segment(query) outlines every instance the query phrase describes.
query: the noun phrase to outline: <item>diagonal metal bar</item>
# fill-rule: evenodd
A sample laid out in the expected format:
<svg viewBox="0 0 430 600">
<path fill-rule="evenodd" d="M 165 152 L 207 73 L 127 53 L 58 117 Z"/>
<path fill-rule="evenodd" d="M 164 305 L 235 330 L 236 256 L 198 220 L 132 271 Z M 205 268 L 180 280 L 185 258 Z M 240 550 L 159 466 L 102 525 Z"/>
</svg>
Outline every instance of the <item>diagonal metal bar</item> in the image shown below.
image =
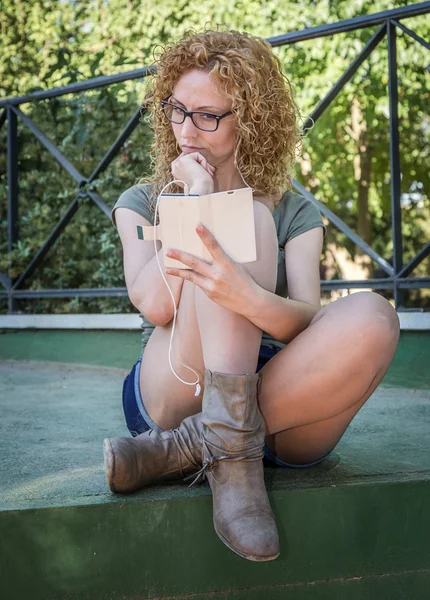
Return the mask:
<svg viewBox="0 0 430 600">
<path fill-rule="evenodd" d="M 35 92 L 31 94 L 23 96 L 11 97 L 4 99 L 0 101 L 0 108 L 9 105 L 16 106 L 25 103 L 51 98 L 57 97 L 68 94 L 72 94 L 107 86 L 129 80 L 143 78 L 156 72 L 156 67 L 152 65 L 138 69 L 108 76 L 101 76 L 89 79 L 84 81 L 46 90 Z"/>
<path fill-rule="evenodd" d="M 404 266 L 398 274 L 397 278 L 407 277 L 416 267 L 420 263 L 430 254 L 430 242 L 428 242 L 412 260 L 408 264 Z"/>
<path fill-rule="evenodd" d="M 106 169 L 126 140 L 127 140 L 138 124 L 142 111 L 140 106 L 129 120 L 123 130 L 116 139 L 107 152 L 99 164 L 87 180 L 91 182 L 98 177 L 98 175 Z"/>
<path fill-rule="evenodd" d="M 393 260 L 393 264 L 396 275 L 401 271 L 403 264 L 402 221 L 400 197 L 401 193 L 401 175 L 398 106 L 397 56 L 396 41 L 396 27 L 387 20 L 388 54 L 388 70 L 389 120 L 390 141 L 390 177 L 392 220 Z M 394 291 L 394 298 L 396 309 L 400 306 L 404 304 L 404 295 L 395 286 Z"/>
<path fill-rule="evenodd" d="M 334 23 L 321 25 L 265 39 L 274 47 L 322 37 L 331 36 L 343 32 L 348 32 L 382 24 L 388 19 L 400 19 L 418 16 L 429 12 L 430 8 L 430 2 L 423 2 L 367 15 L 363 15 Z"/>
<path fill-rule="evenodd" d="M 326 108 L 327 108 L 340 92 L 346 84 L 353 76 L 362 64 L 385 36 L 386 32 L 386 27 L 384 23 L 372 37 L 360 53 L 354 60 L 324 98 L 320 102 L 305 122 L 303 126 L 303 131 L 309 130 Z"/>
<path fill-rule="evenodd" d="M 7 112 L 6 108 L 5 111 L 4 109 L 0 115 L 0 129 L 1 129 L 6 120 Z"/>
<path fill-rule="evenodd" d="M 399 22 L 393 19 L 391 21 L 393 25 L 394 25 L 405 32 L 408 35 L 414 39 L 423 46 L 427 49 L 430 50 L 430 44 L 428 43 L 414 32 Z"/>
<path fill-rule="evenodd" d="M 12 282 L 11 278 L 6 274 L 2 272 L 0 272 L 0 282 L 6 290 L 9 290 L 11 288 Z"/>
<path fill-rule="evenodd" d="M 54 244 L 64 229 L 70 221 L 78 209 L 79 207 L 78 201 L 79 193 L 69 206 L 66 212 L 62 217 L 41 248 L 37 252 L 29 264 L 21 275 L 14 284 L 12 290 L 17 290 L 22 284 L 33 272 L 41 262 L 44 257 Z"/>
<path fill-rule="evenodd" d="M 103 200 L 101 196 L 95 191 L 87 191 L 87 194 L 109 219 L 111 218 L 111 210 L 108 206 Z"/>
<path fill-rule="evenodd" d="M 80 186 L 87 181 L 61 152 L 45 135 L 44 133 L 40 131 L 34 122 L 17 107 L 12 107 L 13 111 L 42 144 L 53 156 L 60 164 L 72 177 Z"/>
<path fill-rule="evenodd" d="M 356 233 L 341 219 L 321 202 L 316 199 L 311 192 L 310 192 L 301 184 L 295 180 L 293 182 L 293 186 L 297 191 L 315 204 L 323 215 L 327 217 L 330 221 L 368 255 L 390 276 L 394 276 L 395 274 L 393 267 L 375 251 Z"/>
</svg>

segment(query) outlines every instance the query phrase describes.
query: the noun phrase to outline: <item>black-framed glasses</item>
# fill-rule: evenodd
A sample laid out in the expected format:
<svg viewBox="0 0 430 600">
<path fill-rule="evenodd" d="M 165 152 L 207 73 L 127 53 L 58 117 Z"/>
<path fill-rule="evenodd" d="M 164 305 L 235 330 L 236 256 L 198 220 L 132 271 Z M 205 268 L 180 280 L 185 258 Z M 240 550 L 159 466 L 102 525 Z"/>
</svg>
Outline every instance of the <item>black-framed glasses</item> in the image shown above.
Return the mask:
<svg viewBox="0 0 430 600">
<path fill-rule="evenodd" d="M 161 101 L 163 113 L 168 120 L 176 124 L 182 124 L 189 115 L 196 127 L 204 131 L 216 131 L 219 125 L 219 121 L 227 115 L 233 114 L 233 112 L 229 111 L 223 114 L 219 115 L 211 113 L 198 111 L 188 111 L 176 105 L 169 103 L 167 99 Z"/>
</svg>

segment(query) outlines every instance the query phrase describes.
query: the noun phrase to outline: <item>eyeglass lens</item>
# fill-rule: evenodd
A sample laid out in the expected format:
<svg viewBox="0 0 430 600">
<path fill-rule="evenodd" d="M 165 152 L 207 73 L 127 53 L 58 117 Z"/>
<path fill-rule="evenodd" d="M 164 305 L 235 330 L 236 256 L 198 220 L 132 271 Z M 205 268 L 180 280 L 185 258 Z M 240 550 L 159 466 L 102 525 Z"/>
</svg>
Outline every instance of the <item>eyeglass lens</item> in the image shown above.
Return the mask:
<svg viewBox="0 0 430 600">
<path fill-rule="evenodd" d="M 217 121 L 216 116 L 204 113 L 194 113 L 192 116 L 193 121 L 197 128 L 208 131 L 213 131 L 217 129 Z M 185 118 L 185 114 L 184 110 L 179 107 L 171 105 L 166 103 L 164 106 L 164 112 L 167 118 L 171 121 L 177 124 L 182 124 Z"/>
</svg>

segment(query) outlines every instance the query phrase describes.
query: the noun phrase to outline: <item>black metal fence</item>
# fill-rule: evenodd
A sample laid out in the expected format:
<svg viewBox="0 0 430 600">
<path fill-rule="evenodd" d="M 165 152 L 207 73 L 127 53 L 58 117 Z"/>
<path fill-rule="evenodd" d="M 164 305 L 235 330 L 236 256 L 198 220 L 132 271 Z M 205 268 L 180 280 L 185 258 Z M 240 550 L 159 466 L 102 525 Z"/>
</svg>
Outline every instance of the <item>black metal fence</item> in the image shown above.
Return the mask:
<svg viewBox="0 0 430 600">
<path fill-rule="evenodd" d="M 413 278 L 408 276 L 430 253 L 429 241 L 407 265 L 403 264 L 400 185 L 401 180 L 399 138 L 396 30 L 401 30 L 430 51 L 430 44 L 401 23 L 402 19 L 418 16 L 430 12 L 430 1 L 285 34 L 266 40 L 274 47 L 379 25 L 376 32 L 328 93 L 319 103 L 303 126 L 306 131 L 318 119 L 384 37 L 388 38 L 390 153 L 393 266 L 374 250 L 338 217 L 299 183 L 294 180 L 294 188 L 317 205 L 321 213 L 379 265 L 388 276 L 380 279 L 321 281 L 321 290 L 359 288 L 392 289 L 397 310 L 404 310 L 404 290 L 410 288 L 430 288 L 430 277 Z M 29 95 L 10 98 L 0 101 L 0 128 L 7 122 L 8 237 L 8 252 L 12 251 L 18 240 L 18 212 L 19 208 L 17 119 L 26 126 L 76 182 L 78 189 L 75 197 L 40 249 L 36 253 L 19 277 L 11 278 L 9 274 L 0 272 L 0 282 L 4 289 L 0 290 L 0 297 L 7 297 L 9 314 L 15 312 L 17 299 L 126 296 L 127 288 L 96 288 L 28 290 L 23 288 L 23 284 L 37 268 L 79 208 L 79 199 L 86 196 L 93 202 L 110 218 L 110 209 L 97 191 L 96 184 L 98 177 L 110 164 L 139 123 L 142 112 L 140 106 L 89 177 L 83 176 L 67 158 L 19 108 L 21 104 L 99 88 L 121 82 L 153 75 L 152 68 L 143 68 L 117 75 L 100 77 Z"/>
</svg>

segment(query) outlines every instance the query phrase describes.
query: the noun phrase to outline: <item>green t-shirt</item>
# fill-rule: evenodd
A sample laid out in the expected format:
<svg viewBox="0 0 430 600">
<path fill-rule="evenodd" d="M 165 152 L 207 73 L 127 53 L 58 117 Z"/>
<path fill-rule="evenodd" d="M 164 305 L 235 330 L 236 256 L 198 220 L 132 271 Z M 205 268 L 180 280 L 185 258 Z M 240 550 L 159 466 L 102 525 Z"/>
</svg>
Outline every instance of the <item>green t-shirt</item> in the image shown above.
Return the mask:
<svg viewBox="0 0 430 600">
<path fill-rule="evenodd" d="M 275 294 L 288 298 L 288 290 L 285 263 L 285 244 L 295 237 L 315 227 L 323 227 L 324 235 L 326 234 L 326 227 L 323 222 L 320 212 L 314 203 L 303 196 L 288 190 L 283 196 L 273 213 L 278 239 L 278 274 Z M 154 212 L 156 200 L 151 205 L 151 209 L 149 203 L 152 190 L 150 184 L 138 184 L 123 192 L 112 209 L 112 221 L 116 227 L 114 211 L 121 206 L 133 210 L 154 225 Z M 146 344 L 155 327 L 141 313 L 142 343 L 141 354 L 143 354 Z M 272 345 L 283 348 L 286 344 L 276 340 L 266 332 L 263 332 L 261 344 Z"/>
</svg>

